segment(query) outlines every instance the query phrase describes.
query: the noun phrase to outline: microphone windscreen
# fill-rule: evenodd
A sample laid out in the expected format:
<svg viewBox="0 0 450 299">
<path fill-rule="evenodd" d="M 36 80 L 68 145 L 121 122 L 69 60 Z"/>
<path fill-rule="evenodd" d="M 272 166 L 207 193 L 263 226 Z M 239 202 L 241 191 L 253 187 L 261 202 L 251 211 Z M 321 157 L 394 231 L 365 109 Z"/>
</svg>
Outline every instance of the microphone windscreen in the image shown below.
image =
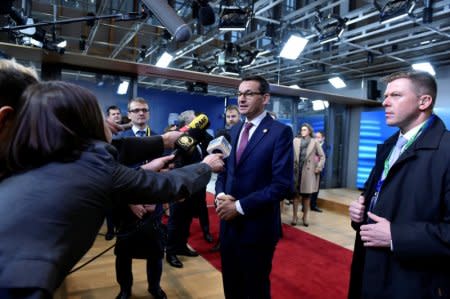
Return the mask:
<svg viewBox="0 0 450 299">
<path fill-rule="evenodd" d="M 207 26 L 211 25 L 215 23 L 215 14 L 212 8 L 209 4 L 208 4 L 204 6 L 200 6 L 200 8 L 198 14 L 198 18 L 202 26 Z"/>
<path fill-rule="evenodd" d="M 220 136 L 220 137 L 213 139 L 209 144 L 207 148 L 207 152 L 211 154 L 212 153 L 221 153 L 223 154 L 223 158 L 226 158 L 230 155 L 231 151 L 231 145 L 226 139 L 224 136 Z"/>
</svg>

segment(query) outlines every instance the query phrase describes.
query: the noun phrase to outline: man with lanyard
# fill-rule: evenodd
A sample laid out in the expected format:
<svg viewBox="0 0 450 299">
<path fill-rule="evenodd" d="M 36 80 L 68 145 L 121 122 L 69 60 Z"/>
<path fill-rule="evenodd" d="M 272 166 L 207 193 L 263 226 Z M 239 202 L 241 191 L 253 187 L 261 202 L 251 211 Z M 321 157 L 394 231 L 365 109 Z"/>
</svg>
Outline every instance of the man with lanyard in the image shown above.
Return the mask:
<svg viewBox="0 0 450 299">
<path fill-rule="evenodd" d="M 161 299 L 168 298 L 160 286 L 160 282 L 162 273 L 162 260 L 164 253 L 164 244 L 162 243 L 162 233 L 159 227 L 161 221 L 162 211 L 162 205 L 139 205 L 129 205 L 121 209 L 119 218 L 120 226 L 118 236 L 118 241 L 115 248 L 116 260 L 116 279 L 120 286 L 120 292 L 115 299 L 128 299 L 131 295 L 131 288 L 133 283 L 132 268 L 132 258 L 146 259 L 146 268 L 148 284 L 148 291 L 152 294 L 154 298 Z M 142 98 L 133 98 L 128 105 L 128 116 L 131 120 L 132 124 L 132 128 L 121 133 L 121 137 L 131 136 L 142 137 L 149 136 L 154 134 L 148 125 L 149 117 L 149 107 L 146 101 Z"/>
<path fill-rule="evenodd" d="M 437 90 L 435 79 L 431 75 L 421 72 L 400 72 L 386 78 L 387 85 L 383 104 L 388 125 L 397 127 L 401 130 L 378 146 L 375 165 L 365 185 L 365 189 L 359 198 L 351 203 L 349 210 L 353 228 L 357 231 L 351 271 L 349 298 L 361 299 L 390 298 L 450 298 L 450 135 L 441 119 L 433 113 Z"/>
</svg>

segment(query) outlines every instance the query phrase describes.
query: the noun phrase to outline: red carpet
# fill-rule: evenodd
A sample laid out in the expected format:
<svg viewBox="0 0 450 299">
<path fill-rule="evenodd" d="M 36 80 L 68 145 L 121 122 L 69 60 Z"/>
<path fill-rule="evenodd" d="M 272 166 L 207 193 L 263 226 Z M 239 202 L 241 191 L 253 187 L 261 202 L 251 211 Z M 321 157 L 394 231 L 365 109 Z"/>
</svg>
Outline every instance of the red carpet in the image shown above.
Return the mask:
<svg viewBox="0 0 450 299">
<path fill-rule="evenodd" d="M 352 252 L 342 247 L 289 226 L 283 224 L 283 237 L 278 244 L 275 253 L 271 278 L 272 294 L 272 299 L 295 299 L 299 298 L 306 299 L 344 299 L 347 295 L 350 265 Z M 221 269 L 219 253 L 212 253 L 208 251 L 213 245 L 205 242 L 197 219 L 194 219 L 191 229 L 191 237 L 188 243 L 217 269 Z M 218 235 L 219 227 L 219 221 L 214 209 L 210 207 L 209 212 L 211 232 L 216 239 Z"/>
</svg>

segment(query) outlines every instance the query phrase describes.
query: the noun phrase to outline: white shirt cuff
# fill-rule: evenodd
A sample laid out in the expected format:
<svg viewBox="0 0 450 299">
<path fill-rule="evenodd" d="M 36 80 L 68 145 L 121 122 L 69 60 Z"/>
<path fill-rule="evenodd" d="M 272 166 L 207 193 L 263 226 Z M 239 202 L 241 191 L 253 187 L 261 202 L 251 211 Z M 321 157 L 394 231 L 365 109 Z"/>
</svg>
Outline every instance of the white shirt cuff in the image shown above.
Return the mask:
<svg viewBox="0 0 450 299">
<path fill-rule="evenodd" d="M 237 201 L 235 201 L 236 210 L 242 215 L 246 215 L 245 214 L 243 210 L 239 201 L 238 199 Z"/>
</svg>

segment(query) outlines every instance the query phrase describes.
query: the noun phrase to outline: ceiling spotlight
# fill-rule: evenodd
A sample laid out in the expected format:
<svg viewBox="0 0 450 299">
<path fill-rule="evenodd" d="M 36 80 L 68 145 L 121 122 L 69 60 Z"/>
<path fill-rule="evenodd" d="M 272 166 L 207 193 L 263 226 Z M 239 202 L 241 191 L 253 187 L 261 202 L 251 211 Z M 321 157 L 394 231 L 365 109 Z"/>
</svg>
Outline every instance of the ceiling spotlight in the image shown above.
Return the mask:
<svg viewBox="0 0 450 299">
<path fill-rule="evenodd" d="M 401 19 L 411 14 L 416 6 L 416 0 L 391 0 L 387 2 L 384 6 L 380 5 L 377 0 L 374 0 L 374 5 L 380 13 L 379 17 L 380 19 L 380 23 L 383 24 Z"/>
<path fill-rule="evenodd" d="M 289 38 L 283 47 L 283 48 L 280 53 L 280 57 L 293 60 L 297 59 L 305 47 L 309 40 L 305 38 L 295 34 L 294 34 L 289 37 Z"/>
<path fill-rule="evenodd" d="M 236 64 L 229 63 L 225 63 L 225 65 L 221 67 L 221 71 L 220 73 L 221 75 L 236 76 L 240 76 L 240 69 L 238 65 Z"/>
<path fill-rule="evenodd" d="M 166 51 L 161 55 L 161 56 L 158 61 L 157 60 L 156 66 L 160 67 L 165 68 L 171 63 L 174 57 L 174 56 L 170 54 Z"/>
<path fill-rule="evenodd" d="M 117 94 L 122 95 L 123 95 L 127 94 L 129 85 L 130 82 L 126 80 L 122 81 L 119 85 L 117 90 Z"/>
<path fill-rule="evenodd" d="M 314 28 L 318 31 L 319 35 L 319 40 L 320 44 L 328 43 L 334 41 L 339 41 L 346 27 L 347 18 L 342 18 L 339 16 L 331 15 L 326 18 L 320 20 L 318 23 L 314 24 Z"/>
<path fill-rule="evenodd" d="M 338 89 L 346 87 L 346 85 L 344 81 L 339 77 L 337 76 L 338 77 L 334 77 L 327 80 L 332 84 L 334 88 Z"/>
<path fill-rule="evenodd" d="M 433 76 L 435 76 L 435 71 L 433 67 L 430 63 L 426 62 L 422 63 L 417 63 L 412 65 L 412 67 L 414 70 L 427 72 Z"/>
<path fill-rule="evenodd" d="M 221 13 L 218 27 L 220 31 L 242 31 L 246 30 L 248 24 L 250 19 L 247 12 L 240 8 L 224 8 Z"/>
</svg>

